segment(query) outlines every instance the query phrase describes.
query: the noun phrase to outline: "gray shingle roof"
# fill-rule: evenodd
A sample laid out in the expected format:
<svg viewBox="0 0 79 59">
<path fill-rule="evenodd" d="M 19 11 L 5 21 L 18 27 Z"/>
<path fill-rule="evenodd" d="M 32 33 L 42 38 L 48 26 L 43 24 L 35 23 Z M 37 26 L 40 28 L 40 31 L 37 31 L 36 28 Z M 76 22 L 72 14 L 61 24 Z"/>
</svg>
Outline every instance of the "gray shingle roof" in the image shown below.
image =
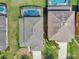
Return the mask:
<svg viewBox="0 0 79 59">
<path fill-rule="evenodd" d="M 7 41 L 6 28 L 6 21 L 7 21 L 5 16 L 0 16 L 0 50 L 6 49 L 7 47 Z"/>
<path fill-rule="evenodd" d="M 74 12 L 72 11 L 48 11 L 48 36 L 49 40 L 56 40 L 62 42 L 69 42 L 73 37 L 74 39 L 75 31 L 74 29 L 75 29 L 74 25 L 75 23 Z M 50 15 L 51 15 L 51 16 L 50 17 Z"/>
<path fill-rule="evenodd" d="M 20 35 L 19 33 L 20 40 L 20 45 L 21 47 L 25 47 L 30 46 L 32 48 L 30 49 L 34 51 L 35 50 L 41 50 L 43 45 L 43 18 L 41 17 L 25 17 L 19 20 L 21 21 L 19 21 L 20 23 L 19 22 L 20 28 L 19 26 L 20 30 Z"/>
</svg>

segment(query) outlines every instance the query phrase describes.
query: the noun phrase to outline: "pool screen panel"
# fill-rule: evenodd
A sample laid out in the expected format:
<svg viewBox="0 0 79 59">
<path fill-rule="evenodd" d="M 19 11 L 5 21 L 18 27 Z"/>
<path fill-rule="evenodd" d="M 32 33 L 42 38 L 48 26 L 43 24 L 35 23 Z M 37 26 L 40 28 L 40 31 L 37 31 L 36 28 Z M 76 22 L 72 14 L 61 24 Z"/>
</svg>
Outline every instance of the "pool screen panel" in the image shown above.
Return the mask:
<svg viewBox="0 0 79 59">
<path fill-rule="evenodd" d="M 0 16 L 2 14 L 6 14 L 6 6 L 2 5 L 0 7 Z"/>
</svg>

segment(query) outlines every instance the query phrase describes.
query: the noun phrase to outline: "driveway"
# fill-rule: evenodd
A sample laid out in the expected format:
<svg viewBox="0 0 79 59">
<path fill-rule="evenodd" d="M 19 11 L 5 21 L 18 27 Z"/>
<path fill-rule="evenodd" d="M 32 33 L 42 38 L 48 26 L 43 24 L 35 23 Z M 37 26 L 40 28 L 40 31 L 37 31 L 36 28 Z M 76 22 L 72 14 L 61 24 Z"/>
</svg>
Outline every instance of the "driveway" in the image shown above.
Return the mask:
<svg viewBox="0 0 79 59">
<path fill-rule="evenodd" d="M 67 56 L 67 42 L 58 42 L 60 48 L 58 54 L 58 59 L 68 59 L 66 58 Z"/>
<path fill-rule="evenodd" d="M 41 59 L 42 55 L 41 57 L 41 51 L 33 51 L 33 59 Z"/>
</svg>

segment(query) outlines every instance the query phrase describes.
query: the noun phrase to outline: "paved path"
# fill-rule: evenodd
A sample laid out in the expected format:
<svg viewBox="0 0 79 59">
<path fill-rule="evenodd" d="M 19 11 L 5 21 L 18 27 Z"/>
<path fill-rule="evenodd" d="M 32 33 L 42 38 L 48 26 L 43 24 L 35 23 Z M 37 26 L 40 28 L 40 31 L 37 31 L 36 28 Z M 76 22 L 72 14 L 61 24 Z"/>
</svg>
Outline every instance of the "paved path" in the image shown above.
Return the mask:
<svg viewBox="0 0 79 59">
<path fill-rule="evenodd" d="M 59 47 L 60 47 L 58 55 L 58 59 L 68 59 L 66 58 L 67 56 L 67 42 L 57 42 L 59 43 Z"/>
<path fill-rule="evenodd" d="M 33 51 L 33 59 L 42 59 L 41 56 L 41 51 Z"/>
</svg>

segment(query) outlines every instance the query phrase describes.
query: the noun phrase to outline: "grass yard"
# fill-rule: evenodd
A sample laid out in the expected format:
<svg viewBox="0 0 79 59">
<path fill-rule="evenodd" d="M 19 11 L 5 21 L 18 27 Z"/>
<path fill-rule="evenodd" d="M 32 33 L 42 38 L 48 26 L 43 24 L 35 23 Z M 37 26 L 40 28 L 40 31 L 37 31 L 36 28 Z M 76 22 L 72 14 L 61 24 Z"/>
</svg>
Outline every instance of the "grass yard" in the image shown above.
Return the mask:
<svg viewBox="0 0 79 59">
<path fill-rule="evenodd" d="M 79 0 L 70 0 L 70 5 L 77 5 L 77 1 Z"/>
<path fill-rule="evenodd" d="M 44 49 L 43 53 L 44 59 L 58 59 L 58 51 L 59 47 L 58 49 L 58 43 L 57 45 L 55 41 L 51 41 L 45 40 Z"/>
<path fill-rule="evenodd" d="M 68 46 L 68 59 L 79 59 L 79 46 L 73 41 L 69 43 Z"/>
</svg>

